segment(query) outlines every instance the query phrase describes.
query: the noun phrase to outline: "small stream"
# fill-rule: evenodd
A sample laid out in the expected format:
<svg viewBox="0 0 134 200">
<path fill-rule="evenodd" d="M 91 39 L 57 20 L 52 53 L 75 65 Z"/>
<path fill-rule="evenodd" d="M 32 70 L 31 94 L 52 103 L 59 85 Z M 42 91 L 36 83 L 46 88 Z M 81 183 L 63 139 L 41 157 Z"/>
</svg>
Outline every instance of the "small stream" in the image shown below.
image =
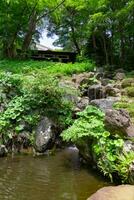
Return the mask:
<svg viewBox="0 0 134 200">
<path fill-rule="evenodd" d="M 78 152 L 73 148 L 68 148 L 61 151 L 52 156 L 34 157 L 31 155 L 21 155 L 13 157 L 0 158 L 0 200 L 85 200 L 93 193 L 98 189 L 109 184 L 102 179 L 102 178 L 90 171 L 81 167 L 78 158 Z"/>
</svg>

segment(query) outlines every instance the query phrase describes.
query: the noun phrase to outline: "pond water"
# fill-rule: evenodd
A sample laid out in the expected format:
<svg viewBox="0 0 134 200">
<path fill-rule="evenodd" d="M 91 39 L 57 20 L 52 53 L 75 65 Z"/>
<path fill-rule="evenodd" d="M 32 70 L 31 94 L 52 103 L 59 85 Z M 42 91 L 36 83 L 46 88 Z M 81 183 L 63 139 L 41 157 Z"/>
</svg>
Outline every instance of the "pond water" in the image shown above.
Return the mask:
<svg viewBox="0 0 134 200">
<path fill-rule="evenodd" d="M 78 159 L 78 152 L 72 148 L 68 148 L 59 152 L 52 156 L 34 157 L 32 155 L 18 156 L 4 158 L 0 158 L 0 200 L 85 200 L 93 193 L 98 189 L 109 184 L 102 179 L 102 178 L 90 171 L 80 166 Z"/>
</svg>

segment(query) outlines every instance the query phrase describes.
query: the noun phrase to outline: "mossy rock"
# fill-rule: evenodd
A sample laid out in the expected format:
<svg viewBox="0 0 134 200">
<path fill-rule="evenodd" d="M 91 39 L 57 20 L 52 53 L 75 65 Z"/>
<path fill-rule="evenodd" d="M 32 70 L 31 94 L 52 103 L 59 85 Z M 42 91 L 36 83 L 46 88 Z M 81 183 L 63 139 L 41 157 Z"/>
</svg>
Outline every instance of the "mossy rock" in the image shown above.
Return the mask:
<svg viewBox="0 0 134 200">
<path fill-rule="evenodd" d="M 134 97 L 134 86 L 132 87 L 128 87 L 126 88 L 127 92 L 127 95 L 130 97 Z"/>
<path fill-rule="evenodd" d="M 123 100 L 119 102 L 114 104 L 114 106 L 117 110 L 118 109 L 122 108 L 127 110 L 128 111 L 132 121 L 134 124 L 134 101 L 133 101 L 129 103 L 128 104 L 129 100 L 130 99 L 126 99 L 124 102 Z"/>
<path fill-rule="evenodd" d="M 122 87 L 124 88 L 134 86 L 134 78 L 126 78 L 128 79 L 124 79 L 122 82 Z"/>
</svg>

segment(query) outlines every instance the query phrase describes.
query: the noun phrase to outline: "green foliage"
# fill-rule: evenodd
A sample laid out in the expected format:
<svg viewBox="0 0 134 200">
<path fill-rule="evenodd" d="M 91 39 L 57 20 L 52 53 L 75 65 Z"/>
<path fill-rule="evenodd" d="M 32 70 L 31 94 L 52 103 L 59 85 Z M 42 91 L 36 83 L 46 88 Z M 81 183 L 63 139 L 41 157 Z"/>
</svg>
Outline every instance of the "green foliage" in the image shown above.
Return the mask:
<svg viewBox="0 0 134 200">
<path fill-rule="evenodd" d="M 108 176 L 113 182 L 113 174 L 117 174 L 121 178 L 122 182 L 128 182 L 129 176 L 128 171 L 129 173 L 129 167 L 132 162 L 134 159 L 134 154 L 129 154 L 127 153 L 123 154 L 123 150 L 124 140 L 117 135 L 113 135 L 105 129 L 104 122 L 104 113 L 97 108 L 92 106 L 88 106 L 84 111 L 79 113 L 79 118 L 75 120 L 75 121 L 71 127 L 70 127 L 61 134 L 64 140 L 74 142 L 75 144 L 84 148 L 84 143 L 88 143 L 88 152 L 90 152 L 91 156 L 97 165 L 98 169 L 106 176 Z"/>
<path fill-rule="evenodd" d="M 89 59 L 87 63 L 87 61 L 82 63 L 73 63 L 75 64 L 70 63 L 66 64 L 62 63 L 58 63 L 42 61 L 30 61 L 8 60 L 3 60 L 1 61 L 0 62 L 0 71 L 3 72 L 3 71 L 8 72 L 6 71 L 11 72 L 16 74 L 25 75 L 41 74 L 46 74 L 46 73 L 50 74 L 54 76 L 58 75 L 62 76 L 63 75 L 71 75 L 74 73 L 79 73 L 83 72 L 90 71 L 94 70 L 95 66 L 95 64 L 91 61 Z"/>
<path fill-rule="evenodd" d="M 122 178 L 122 182 L 124 183 L 129 181 L 128 179 L 130 178 L 131 179 L 130 169 L 131 165 L 134 161 L 134 152 L 129 152 L 131 153 L 124 153 L 120 155 L 119 154 L 118 163 L 116 166 L 116 171 L 118 171 L 119 176 L 123 177 Z"/>
<path fill-rule="evenodd" d="M 114 106 L 116 109 L 120 109 L 121 108 L 126 109 L 129 113 L 132 120 L 134 123 L 134 98 L 124 97 L 123 96 L 121 101 L 114 104 Z M 127 102 L 131 101 L 130 102 L 130 103 Z"/>
<path fill-rule="evenodd" d="M 0 116 L 0 132 L 3 139 L 3 142 L 9 138 L 11 138 L 15 135 L 21 133 L 25 129 L 24 124 L 25 124 L 29 127 L 32 133 L 34 129 L 41 116 L 47 116 L 51 118 L 62 129 L 63 129 L 72 124 L 72 110 L 73 104 L 63 97 L 71 93 L 65 88 L 59 87 L 59 81 L 58 76 L 69 75 L 81 72 L 88 71 L 94 68 L 94 64 L 91 62 L 71 64 L 71 63 L 67 64 L 55 63 L 50 62 L 30 61 L 2 60 L 0 63 L 0 106 L 1 111 Z"/>
<path fill-rule="evenodd" d="M 50 10 L 56 11 L 56 7 L 57 9 L 61 3 L 61 1 L 59 0 L 53 0 L 53 5 L 50 1 L 46 0 L 32 0 L 28 1 L 22 0 L 14 0 L 16 1 L 8 0 L 1 0 L 0 11 L 1 15 L 0 16 L 0 50 L 4 55 L 5 56 L 9 58 L 13 58 L 16 57 L 16 49 L 18 48 L 22 50 L 22 52 L 25 52 L 29 47 L 32 43 L 39 41 L 40 33 L 44 27 L 44 24 L 47 23 L 44 19 L 48 14 Z"/>
<path fill-rule="evenodd" d="M 126 88 L 127 94 L 129 97 L 134 97 L 134 87 L 128 87 Z"/>
<path fill-rule="evenodd" d="M 0 73 L 0 104 L 2 104 L 6 105 L 12 97 L 14 97 L 16 94 L 17 93 L 19 92 L 19 87 L 21 83 L 20 78 L 17 76 L 12 76 L 12 74 L 10 73 L 6 73 L 2 72 L 4 73 Z"/>
<path fill-rule="evenodd" d="M 134 79 L 132 78 L 127 78 L 122 81 L 122 86 L 123 88 L 130 87 L 134 85 Z"/>
<path fill-rule="evenodd" d="M 102 171 L 105 176 L 107 176 L 113 181 L 112 173 L 118 173 L 118 170 L 116 168 L 119 156 L 122 152 L 122 148 L 124 143 L 123 139 L 119 138 L 118 137 L 113 139 L 109 137 L 109 135 L 106 136 L 101 138 L 100 138 L 96 144 L 94 146 L 93 144 L 93 149 L 94 155 L 95 155 L 97 160 L 97 164 L 98 168 Z"/>
<path fill-rule="evenodd" d="M 78 52 L 80 56 L 86 55 L 88 58 L 93 59 L 100 65 L 110 65 L 114 66 L 123 67 L 127 70 L 129 69 L 133 69 L 133 58 L 134 54 L 133 47 L 134 41 L 133 30 L 133 11 L 134 5 L 133 0 L 122 0 L 116 2 L 112 0 L 81 0 L 77 1 L 71 0 L 66 0 L 63 7 L 60 8 L 58 17 L 51 15 L 48 27 L 49 35 L 53 35 L 55 32 L 59 37 L 54 43 L 55 45 L 59 45 L 66 50 L 74 50 Z"/>
<path fill-rule="evenodd" d="M 60 90 L 58 80 L 54 77 L 41 70 L 40 74 L 35 73 L 23 74 L 23 76 L 15 74 L 9 73 L 0 73 L 1 78 L 0 83 L 1 94 L 0 103 L 2 110 L 0 114 L 0 132 L 3 139 L 3 143 L 9 138 L 11 138 L 17 134 L 18 134 L 24 130 L 24 124 L 30 127 L 32 133 L 38 121 L 40 120 L 41 116 L 47 116 L 53 119 L 54 122 L 58 124 L 61 129 L 62 129 L 69 125 L 72 121 L 72 106 L 73 106 L 70 102 L 63 100 L 64 92 L 61 88 Z"/>
<path fill-rule="evenodd" d="M 102 133 L 104 134 L 105 131 L 103 121 L 104 114 L 98 109 L 92 106 L 88 106 L 83 112 L 81 112 L 77 115 L 80 117 L 76 120 L 75 121 L 73 125 L 62 133 L 62 135 L 63 139 L 67 141 L 71 140 L 72 142 L 76 142 L 80 139 L 87 136 L 91 138 L 99 138 Z"/>
<path fill-rule="evenodd" d="M 123 67 L 126 69 L 133 69 L 133 59 L 134 53 L 133 49 L 134 43 L 133 26 L 133 13 L 134 5 L 133 0 L 121 0 L 116 2 L 112 0 L 81 0 L 77 1 L 71 0 L 53 0 L 53 4 L 48 0 L 29 0 L 31 1 L 17 0 L 13 1 L 7 0 L 1 0 L 0 13 L 0 55 L 4 54 L 7 58 L 13 58 L 17 57 L 17 49 L 21 50 L 21 55 L 25 56 L 25 52 L 31 47 L 35 46 L 35 43 L 39 41 L 40 36 L 45 26 L 48 32 L 48 36 L 58 35 L 58 39 L 54 43 L 54 45 L 63 47 L 64 50 L 69 51 L 76 51 L 81 56 L 86 55 L 88 58 L 93 59 L 100 65 L 109 65 Z"/>
</svg>

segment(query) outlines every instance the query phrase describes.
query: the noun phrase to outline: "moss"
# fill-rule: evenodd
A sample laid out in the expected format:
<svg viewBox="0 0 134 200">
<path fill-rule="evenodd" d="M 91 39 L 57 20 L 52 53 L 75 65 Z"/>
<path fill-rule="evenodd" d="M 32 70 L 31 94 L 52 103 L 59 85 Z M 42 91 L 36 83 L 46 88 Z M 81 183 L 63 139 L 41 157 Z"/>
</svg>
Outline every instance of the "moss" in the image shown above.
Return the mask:
<svg viewBox="0 0 134 200">
<path fill-rule="evenodd" d="M 114 107 L 118 109 L 122 108 L 127 110 L 128 111 L 133 122 L 134 122 L 134 98 L 129 99 L 128 97 L 123 97 L 121 101 L 119 102 L 114 104 Z M 131 102 L 128 101 L 132 100 L 131 101 Z"/>
<path fill-rule="evenodd" d="M 126 78 L 128 79 L 124 79 L 122 82 L 122 87 L 124 88 L 134 86 L 134 78 Z"/>
<path fill-rule="evenodd" d="M 132 87 L 128 87 L 126 88 L 127 94 L 129 97 L 134 97 L 134 86 Z"/>
</svg>

